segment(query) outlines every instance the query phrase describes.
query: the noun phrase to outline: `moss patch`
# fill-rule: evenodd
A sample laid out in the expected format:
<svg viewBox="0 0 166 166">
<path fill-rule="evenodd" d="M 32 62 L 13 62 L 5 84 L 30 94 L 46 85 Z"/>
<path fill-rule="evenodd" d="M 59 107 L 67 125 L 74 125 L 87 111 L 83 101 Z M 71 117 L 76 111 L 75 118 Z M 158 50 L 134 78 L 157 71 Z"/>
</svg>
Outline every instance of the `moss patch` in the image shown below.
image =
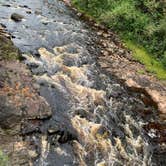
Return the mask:
<svg viewBox="0 0 166 166">
<path fill-rule="evenodd" d="M 11 60 L 20 59 L 20 53 L 18 49 L 14 46 L 11 40 L 4 36 L 0 35 L 0 59 L 7 60 Z"/>
</svg>

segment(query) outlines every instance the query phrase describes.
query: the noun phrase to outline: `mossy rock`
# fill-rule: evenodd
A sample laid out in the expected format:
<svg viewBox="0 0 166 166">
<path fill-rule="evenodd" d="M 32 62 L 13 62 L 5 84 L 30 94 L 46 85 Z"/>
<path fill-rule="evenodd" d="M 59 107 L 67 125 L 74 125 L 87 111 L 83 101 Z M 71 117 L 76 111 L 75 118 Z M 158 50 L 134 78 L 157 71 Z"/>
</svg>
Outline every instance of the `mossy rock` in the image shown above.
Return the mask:
<svg viewBox="0 0 166 166">
<path fill-rule="evenodd" d="M 3 60 L 14 60 L 19 59 L 21 58 L 19 49 L 15 47 L 10 39 L 5 36 L 0 34 L 0 59 Z"/>
</svg>

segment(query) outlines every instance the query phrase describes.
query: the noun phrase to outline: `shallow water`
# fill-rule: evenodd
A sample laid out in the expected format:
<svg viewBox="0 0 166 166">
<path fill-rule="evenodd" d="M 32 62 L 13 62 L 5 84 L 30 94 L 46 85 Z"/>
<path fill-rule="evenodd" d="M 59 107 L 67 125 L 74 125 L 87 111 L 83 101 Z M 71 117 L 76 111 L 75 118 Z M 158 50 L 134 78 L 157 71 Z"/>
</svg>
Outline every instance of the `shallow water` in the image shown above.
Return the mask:
<svg viewBox="0 0 166 166">
<path fill-rule="evenodd" d="M 139 98 L 139 94 L 129 92 L 112 76 L 101 71 L 99 66 L 97 57 L 101 54 L 100 50 L 100 46 L 96 44 L 100 37 L 87 25 L 76 17 L 74 13 L 65 6 L 62 2 L 55 0 L 28 0 L 24 1 L 20 0 L 0 0 L 0 22 L 4 24 L 13 37 L 12 39 L 16 46 L 25 54 L 22 55 L 26 58 L 25 62 L 31 70 L 37 83 L 40 85 L 40 94 L 45 97 L 51 106 L 53 111 L 53 115 L 51 119 L 46 121 L 41 128 L 42 132 L 40 135 L 40 157 L 33 161 L 34 165 L 46 166 L 79 165 L 97 166 L 142 165 L 165 165 L 164 157 L 159 152 L 161 147 L 153 140 L 156 138 L 155 131 L 146 132 L 143 128 L 146 123 L 156 120 L 157 116 L 153 113 L 147 117 L 142 117 L 138 112 L 139 109 L 146 110 L 150 109 L 155 112 L 154 108 L 145 106 Z M 15 22 L 9 18 L 13 12 L 23 15 L 24 19 L 20 22 Z M 25 13 L 31 10 L 31 14 Z M 10 7 L 5 6 L 10 3 Z"/>
</svg>

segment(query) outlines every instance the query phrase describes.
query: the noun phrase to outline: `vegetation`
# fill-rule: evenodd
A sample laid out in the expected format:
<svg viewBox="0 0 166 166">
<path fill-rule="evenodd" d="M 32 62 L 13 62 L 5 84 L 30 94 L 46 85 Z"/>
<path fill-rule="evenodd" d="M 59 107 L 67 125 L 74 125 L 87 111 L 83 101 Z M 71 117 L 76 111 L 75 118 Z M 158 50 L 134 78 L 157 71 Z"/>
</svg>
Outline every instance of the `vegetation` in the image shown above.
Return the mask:
<svg viewBox="0 0 166 166">
<path fill-rule="evenodd" d="M 162 64 L 163 63 L 161 63 L 155 59 L 154 60 L 153 56 L 148 53 L 147 53 L 145 49 L 137 45 L 137 44 L 130 41 L 125 41 L 126 46 L 131 50 L 132 50 L 134 59 L 139 61 L 146 66 L 146 70 L 152 73 L 158 77 L 159 79 L 163 79 L 166 80 L 166 71 Z M 138 71 L 139 74 L 146 74 L 142 71 Z"/>
<path fill-rule="evenodd" d="M 9 60 L 21 59 L 19 51 L 13 44 L 12 41 L 3 35 L 0 34 L 0 59 Z"/>
<path fill-rule="evenodd" d="M 163 0 L 103 0 L 72 0 L 72 2 L 77 8 L 83 12 L 94 18 L 98 21 L 103 23 L 113 30 L 114 32 L 118 33 L 123 40 L 130 49 L 134 51 L 134 56 L 143 63 L 148 66 L 148 70 L 154 72 L 162 78 L 163 73 L 166 68 L 166 2 Z M 150 68 L 149 64 L 153 61 Z M 157 73 L 157 68 L 160 70 Z M 143 51 L 137 51 L 139 46 L 139 50 Z"/>
<path fill-rule="evenodd" d="M 7 156 L 3 154 L 3 153 L 0 149 L 0 166 L 7 166 L 8 164 L 8 157 Z"/>
</svg>

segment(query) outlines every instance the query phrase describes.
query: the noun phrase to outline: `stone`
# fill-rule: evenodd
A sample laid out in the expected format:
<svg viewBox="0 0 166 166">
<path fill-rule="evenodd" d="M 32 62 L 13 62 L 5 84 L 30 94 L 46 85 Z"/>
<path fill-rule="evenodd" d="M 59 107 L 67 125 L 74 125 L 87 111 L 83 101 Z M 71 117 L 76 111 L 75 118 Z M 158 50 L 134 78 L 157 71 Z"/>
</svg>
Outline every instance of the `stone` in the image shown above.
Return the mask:
<svg viewBox="0 0 166 166">
<path fill-rule="evenodd" d="M 27 14 L 31 14 L 33 12 L 29 11 L 26 11 Z"/>
<path fill-rule="evenodd" d="M 43 25 L 48 25 L 48 22 L 42 22 Z"/>
<path fill-rule="evenodd" d="M 17 13 L 14 13 L 10 16 L 12 17 L 10 18 L 16 22 L 18 22 L 23 21 L 21 20 L 25 17 Z"/>
<path fill-rule="evenodd" d="M 59 143 L 63 144 L 73 140 L 77 140 L 77 138 L 76 134 L 73 133 L 66 130 L 62 130 L 61 132 L 60 130 L 59 136 L 60 134 L 60 138 L 58 140 Z"/>
<path fill-rule="evenodd" d="M 144 128 L 147 133 L 152 139 L 154 142 L 158 142 L 159 144 L 166 143 L 166 125 L 165 123 L 151 122 L 146 125 L 144 125 Z"/>
<path fill-rule="evenodd" d="M 22 135 L 26 135 L 34 133 L 41 133 L 41 128 L 40 127 L 42 126 L 42 122 L 40 120 L 36 119 L 34 120 L 30 120 L 24 121 L 24 122 L 21 127 L 21 133 Z"/>
<path fill-rule="evenodd" d="M 28 153 L 31 158 L 37 158 L 38 157 L 38 153 L 34 150 L 28 150 Z"/>
<path fill-rule="evenodd" d="M 59 132 L 59 127 L 54 125 L 55 126 L 51 126 L 48 130 L 48 132 L 51 136 L 51 134 L 55 134 Z"/>
<path fill-rule="evenodd" d="M 37 15 L 41 15 L 43 13 L 41 11 L 37 11 L 36 9 L 35 14 Z"/>
<path fill-rule="evenodd" d="M 157 106 L 160 112 L 160 113 L 165 114 L 166 114 L 166 96 L 162 95 L 158 91 L 149 89 L 148 87 L 146 90 L 149 95 L 153 101 Z"/>
<path fill-rule="evenodd" d="M 17 130 L 17 127 L 16 126 L 21 123 L 21 110 L 16 107 L 12 104 L 10 102 L 7 98 L 7 96 L 3 95 L 0 94 L 0 127 L 3 129 L 10 129 Z"/>
<path fill-rule="evenodd" d="M 127 80 L 126 79 L 126 83 L 125 81 L 127 87 L 134 91 L 136 91 L 140 92 L 140 91 L 142 88 L 140 85 L 131 78 Z"/>
<path fill-rule="evenodd" d="M 106 164 L 104 160 L 103 162 L 97 163 L 97 166 L 106 166 Z"/>
<path fill-rule="evenodd" d="M 7 7 L 11 7 L 11 5 L 9 4 L 5 4 L 1 6 Z"/>
</svg>

